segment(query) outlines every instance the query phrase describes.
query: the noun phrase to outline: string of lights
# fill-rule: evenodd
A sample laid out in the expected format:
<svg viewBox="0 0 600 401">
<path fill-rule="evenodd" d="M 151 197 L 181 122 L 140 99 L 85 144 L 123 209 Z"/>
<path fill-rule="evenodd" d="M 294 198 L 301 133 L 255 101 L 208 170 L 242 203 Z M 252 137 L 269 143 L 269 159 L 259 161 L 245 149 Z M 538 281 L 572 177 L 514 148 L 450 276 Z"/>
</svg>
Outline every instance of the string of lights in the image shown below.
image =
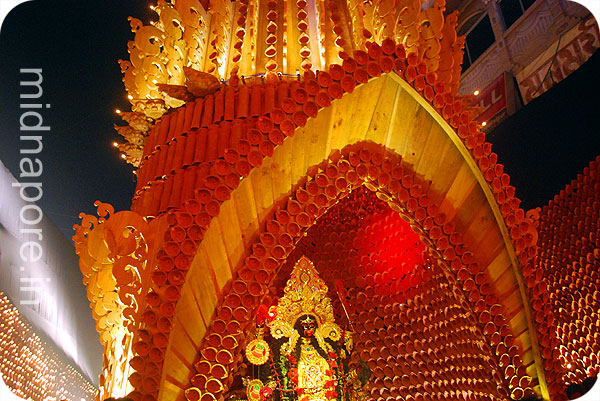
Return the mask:
<svg viewBox="0 0 600 401">
<path fill-rule="evenodd" d="M 28 323 L 24 321 L 19 312 L 4 294 L 0 292 L 0 372 L 3 380 L 13 393 L 22 398 L 36 401 L 57 400 L 90 401 L 95 399 L 97 389 L 73 367 L 61 360 L 57 353 L 36 334 Z"/>
</svg>

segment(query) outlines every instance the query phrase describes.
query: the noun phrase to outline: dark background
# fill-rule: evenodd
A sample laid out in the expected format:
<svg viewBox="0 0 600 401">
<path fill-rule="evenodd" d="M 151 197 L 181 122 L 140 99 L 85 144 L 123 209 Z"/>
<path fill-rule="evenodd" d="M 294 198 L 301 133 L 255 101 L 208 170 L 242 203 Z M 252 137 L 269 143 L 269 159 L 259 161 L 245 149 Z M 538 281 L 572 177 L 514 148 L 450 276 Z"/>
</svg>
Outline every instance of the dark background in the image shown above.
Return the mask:
<svg viewBox="0 0 600 401">
<path fill-rule="evenodd" d="M 600 116 L 600 52 L 596 51 L 590 59 L 580 68 L 547 92 L 530 102 L 527 106 L 505 120 L 487 135 L 487 140 L 493 144 L 493 151 L 499 154 L 498 161 L 506 166 L 504 170 L 511 176 L 511 185 L 516 186 L 516 196 L 522 200 L 521 207 L 526 210 L 547 204 L 551 199 L 583 170 L 595 157 L 600 155 L 600 131 L 598 123 Z"/>
<path fill-rule="evenodd" d="M 113 128 L 114 123 L 124 124 L 113 111 L 117 108 L 130 110 L 117 59 L 129 59 L 126 42 L 133 39 L 127 17 L 133 15 L 147 22 L 154 13 L 149 10 L 149 1 L 65 1 L 37 1 L 22 3 L 10 13 L 2 26 L 0 37 L 0 159 L 18 180 L 21 141 L 19 141 L 20 93 L 31 92 L 32 87 L 22 89 L 19 85 L 20 80 L 33 80 L 34 74 L 19 74 L 19 68 L 43 68 L 43 94 L 41 102 L 51 104 L 51 109 L 43 109 L 44 125 L 50 125 L 51 130 L 43 134 L 43 151 L 40 156 L 44 169 L 42 179 L 44 194 L 39 205 L 69 239 L 73 234 L 72 225 L 79 222 L 78 213 L 95 214 L 94 200 L 112 203 L 117 211 L 129 208 L 134 186 L 132 168 L 119 157 L 119 152 L 111 144 L 116 140 L 123 141 Z"/>
</svg>

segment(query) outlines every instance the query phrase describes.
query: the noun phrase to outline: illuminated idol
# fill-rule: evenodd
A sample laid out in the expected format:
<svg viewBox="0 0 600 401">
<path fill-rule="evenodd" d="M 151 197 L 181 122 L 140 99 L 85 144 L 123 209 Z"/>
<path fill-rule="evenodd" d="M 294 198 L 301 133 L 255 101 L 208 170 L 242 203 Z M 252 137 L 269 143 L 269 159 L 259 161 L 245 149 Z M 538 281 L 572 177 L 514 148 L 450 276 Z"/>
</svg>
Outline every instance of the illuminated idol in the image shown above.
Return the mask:
<svg viewBox="0 0 600 401">
<path fill-rule="evenodd" d="M 365 364 L 358 369 L 352 370 L 348 367 L 353 346 L 351 333 L 341 329 L 335 321 L 331 301 L 327 296 L 328 288 L 318 275 L 311 261 L 303 256 L 295 265 L 284 291 L 284 295 L 276 306 L 272 306 L 268 313 L 273 319 L 267 322 L 272 339 L 270 346 L 271 350 L 263 394 L 263 399 L 272 397 L 276 401 L 346 401 L 360 399 L 360 392 L 370 373 Z"/>
</svg>

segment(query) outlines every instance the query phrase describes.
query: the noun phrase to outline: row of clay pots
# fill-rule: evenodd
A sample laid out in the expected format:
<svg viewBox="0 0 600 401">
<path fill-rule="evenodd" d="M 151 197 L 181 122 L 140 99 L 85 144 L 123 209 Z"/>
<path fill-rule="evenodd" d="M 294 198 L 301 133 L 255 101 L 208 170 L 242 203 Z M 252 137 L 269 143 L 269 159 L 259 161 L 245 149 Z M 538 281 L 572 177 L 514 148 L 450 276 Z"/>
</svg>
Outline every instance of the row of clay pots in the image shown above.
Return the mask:
<svg viewBox="0 0 600 401">
<path fill-rule="evenodd" d="M 236 99 L 233 94 L 228 97 L 229 92 L 224 95 L 222 90 L 216 94 L 213 100 L 212 95 L 206 96 L 206 105 L 204 99 L 197 99 L 192 108 L 191 104 L 176 112 L 176 116 L 172 114 L 171 121 L 160 121 L 156 124 L 161 126 L 161 129 L 153 129 L 146 146 L 146 157 L 150 157 L 150 152 L 162 145 L 168 136 L 172 141 L 189 132 L 190 130 L 197 129 L 202 126 L 208 127 L 212 123 L 218 123 L 228 114 L 236 118 L 245 118 L 248 116 L 245 111 L 248 107 L 243 104 L 259 105 L 262 104 L 261 91 L 257 89 L 252 91 L 252 95 L 258 96 L 256 100 L 250 97 L 245 102 L 246 96 L 242 92 L 247 88 L 243 85 L 240 89 L 238 102 L 244 103 L 234 105 Z M 353 54 L 358 61 L 349 58 L 345 60 L 345 65 L 340 70 L 341 74 L 337 72 L 340 66 L 334 67 L 333 65 L 330 73 L 322 72 L 316 77 L 320 79 L 315 80 L 309 75 L 305 76 L 308 94 L 311 95 L 314 93 L 316 96 L 319 87 L 329 89 L 332 83 L 337 82 L 336 78 L 342 81 L 344 73 L 350 72 L 355 73 L 355 70 L 362 65 L 367 64 L 370 57 L 372 63 L 378 60 L 380 56 L 375 54 L 382 52 L 373 52 L 372 49 L 378 48 L 378 45 L 372 43 L 368 54 L 365 52 L 357 51 Z M 296 102 L 304 103 L 306 101 L 298 96 L 296 91 L 294 99 L 278 96 L 278 100 L 274 100 L 270 102 L 274 105 L 280 104 L 285 110 L 285 104 L 284 100 L 289 99 Z M 144 171 L 148 169 L 145 162 L 140 169 L 140 182 L 138 188 L 147 184 L 147 175 Z M 452 109 L 455 114 L 463 108 L 457 101 L 452 101 L 452 96 L 446 94 L 442 97 L 447 98 L 444 102 L 450 102 L 454 105 Z M 407 57 L 400 46 L 391 56 L 397 57 L 401 60 Z M 409 67 L 414 67 L 421 72 L 426 74 L 423 65 L 412 66 L 410 56 L 407 60 Z M 217 141 L 226 145 L 227 139 L 227 135 L 221 135 Z M 227 112 L 228 104 L 231 109 L 235 107 L 237 114 Z M 265 93 L 265 103 L 269 104 L 268 94 L 268 90 Z M 440 84 L 437 91 L 444 91 L 444 85 Z M 309 84 L 313 82 L 316 89 L 312 91 Z M 319 102 L 321 107 L 327 106 L 328 102 Z M 275 123 L 283 123 L 271 115 Z M 432 74 L 433 78 L 428 76 L 429 81 L 435 81 L 435 76 Z M 169 160 L 168 155 L 164 155 L 163 162 Z M 177 169 L 170 165 L 166 167 L 173 171 Z M 179 147 L 182 151 L 186 145 L 178 144 Z M 261 112 L 257 110 L 253 115 L 258 116 Z M 268 108 L 263 111 L 268 113 L 272 110 Z M 169 114 L 162 119 L 169 120 Z M 235 90 L 233 87 L 228 87 L 229 91 Z M 345 89 L 351 91 L 352 87 L 345 87 Z M 170 152 L 177 155 L 176 149 Z M 278 90 L 274 90 L 273 94 L 281 92 Z M 377 76 L 380 74 L 369 74 L 372 76 Z M 440 96 L 446 92 L 439 92 Z M 162 175 L 159 173 L 154 173 L 154 175 Z M 152 137 L 156 137 L 153 142 Z M 231 99 L 228 103 L 227 98 Z M 327 76 L 327 79 L 321 78 Z M 241 109 L 242 113 L 238 114 Z M 203 113 L 201 109 L 205 110 Z"/>
<path fill-rule="evenodd" d="M 391 365 L 392 366 L 401 366 L 399 365 L 395 365 L 396 363 L 395 359 L 389 359 L 385 360 L 378 356 L 382 353 L 377 351 L 379 351 L 379 349 L 373 348 L 373 341 L 367 339 L 367 343 L 371 343 L 372 344 L 370 349 L 365 355 L 364 352 L 368 350 L 364 349 L 361 353 L 365 359 L 373 361 L 372 360 L 372 358 L 376 358 L 379 357 L 377 364 L 375 365 L 376 373 L 377 375 L 377 369 L 389 369 Z M 416 362 L 414 361 L 410 363 L 406 362 L 402 361 L 404 362 L 397 362 L 405 365 L 403 366 L 411 366 L 416 364 Z M 473 363 L 473 362 L 474 361 L 467 358 L 463 360 L 468 364 Z M 358 343 L 357 346 L 357 350 L 360 350 L 362 348 L 360 343 Z M 419 367 L 417 371 L 424 371 L 424 367 Z M 372 337 L 374 336 L 370 335 L 365 337 L 369 338 L 374 338 Z M 384 341 L 382 340 L 381 341 L 377 341 L 374 343 L 381 343 Z M 449 362 L 447 362 L 442 366 L 447 366 Z M 376 311 L 372 311 L 371 314 L 375 313 L 376 315 Z M 410 340 L 407 344 L 411 344 Z M 381 348 L 382 350 L 387 348 Z M 522 374 L 524 374 L 524 371 L 522 371 Z M 464 337 L 464 335 L 460 337 Z M 427 355 L 429 354 L 425 354 L 423 355 Z M 381 365 L 380 367 L 378 366 Z"/>
<path fill-rule="evenodd" d="M 571 366 L 571 370 L 584 374 L 586 367 L 577 364 L 581 360 L 578 356 L 576 361 L 561 361 L 557 358 L 560 354 L 558 344 L 568 344 L 572 347 L 577 342 L 573 332 L 558 331 L 560 337 L 556 337 L 557 330 L 548 330 L 558 324 L 558 328 L 564 327 L 558 322 L 567 316 L 584 319 L 586 307 L 579 308 L 580 304 L 587 299 L 585 294 L 579 299 L 573 313 L 567 312 L 560 313 L 560 308 L 565 307 L 572 308 L 569 304 L 559 303 L 562 286 L 556 282 L 566 278 L 571 283 L 577 282 L 570 276 L 574 273 L 572 261 L 581 258 L 581 252 L 590 252 L 593 247 L 581 247 L 578 238 L 585 238 L 585 243 L 590 244 L 587 240 L 590 231 L 594 232 L 598 230 L 590 220 L 588 226 L 579 224 L 587 218 L 581 211 L 592 208 L 597 203 L 589 196 L 596 196 L 582 189 L 584 180 L 589 185 L 592 180 L 590 174 L 598 170 L 598 163 L 595 161 L 590 164 L 590 168 L 586 168 L 585 175 L 581 175 L 562 191 L 543 209 L 540 221 L 540 243 L 543 247 L 540 253 L 542 257 L 538 272 L 544 272 L 545 278 L 548 282 L 547 290 L 554 292 L 557 296 L 551 309 L 553 319 L 549 319 L 543 327 L 544 331 L 539 337 L 545 366 L 554 371 L 551 375 L 551 381 L 555 389 L 563 388 L 569 381 L 569 374 L 564 371 L 566 366 Z M 539 298 L 533 300 L 534 308 L 539 307 L 543 304 Z M 585 347 L 579 349 L 571 349 L 567 355 L 583 351 Z M 582 276 L 580 284 L 585 281 Z M 593 301 L 593 296 L 588 300 Z M 544 305 L 550 305 L 547 301 Z"/>
<path fill-rule="evenodd" d="M 380 358 L 379 360 L 381 360 L 383 364 L 382 366 L 389 366 L 391 361 L 385 361 Z M 371 357 L 375 357 L 368 353 L 364 355 L 365 360 L 366 359 Z M 371 350 L 371 352 L 375 352 L 375 355 L 377 355 L 376 350 Z M 371 313 L 375 313 L 376 315 L 376 311 L 373 310 Z M 357 344 L 357 351 L 360 347 L 359 344 L 358 346 Z M 358 303 L 361 303 L 359 300 Z M 381 330 L 378 332 L 381 333 Z M 525 372 L 521 373 L 524 374 L 524 373 Z M 381 309 L 383 309 L 382 307 Z M 389 310 L 388 312 L 390 312 Z M 383 347 L 382 349 L 384 349 Z M 360 292 L 359 293 L 360 295 Z"/>
<path fill-rule="evenodd" d="M 234 35 L 233 54 L 232 61 L 234 65 L 231 71 L 237 71 L 239 68 L 238 64 L 242 56 L 241 52 L 246 34 L 246 28 L 248 24 L 248 0 L 242 0 L 240 5 L 238 9 L 238 13 L 239 17 L 236 21 L 236 27 Z"/>
<path fill-rule="evenodd" d="M 581 382 L 592 370 L 598 370 L 598 364 L 588 359 L 587 367 L 581 361 L 588 355 L 598 354 L 598 340 L 576 326 L 579 321 L 582 326 L 585 320 L 591 321 L 590 314 L 594 314 L 599 304 L 595 298 L 590 286 L 595 285 L 594 266 L 598 262 L 593 255 L 594 244 L 589 241 L 590 233 L 597 233 L 599 228 L 597 222 L 588 218 L 590 213 L 599 208 L 597 194 L 584 188 L 592 188 L 598 180 L 599 160 L 596 160 L 563 190 L 543 209 L 540 221 L 540 242 L 543 247 L 540 268 L 548 281 L 548 291 L 552 292 L 552 309 L 555 317 L 550 334 L 558 333 L 558 339 L 547 334 L 540 337 L 540 343 L 547 344 L 548 349 L 542 349 L 542 355 L 545 359 L 545 364 L 557 368 L 556 380 L 563 384 L 577 383 L 574 379 L 579 376 Z M 560 344 L 566 346 L 563 353 Z M 562 287 L 568 287 L 566 291 Z"/>
</svg>

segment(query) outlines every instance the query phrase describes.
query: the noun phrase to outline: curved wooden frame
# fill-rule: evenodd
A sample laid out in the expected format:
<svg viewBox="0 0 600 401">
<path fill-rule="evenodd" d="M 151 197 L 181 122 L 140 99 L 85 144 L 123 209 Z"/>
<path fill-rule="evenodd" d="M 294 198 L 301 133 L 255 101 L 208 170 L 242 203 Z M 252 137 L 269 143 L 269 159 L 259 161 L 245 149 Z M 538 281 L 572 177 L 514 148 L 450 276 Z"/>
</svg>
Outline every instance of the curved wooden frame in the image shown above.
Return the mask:
<svg viewBox="0 0 600 401">
<path fill-rule="evenodd" d="M 534 257 L 537 251 L 537 232 L 535 220 L 524 213 L 504 170 L 466 105 L 469 100 L 453 96 L 443 82 L 427 70 L 426 64 L 405 53 L 403 47 L 388 40 L 383 48 L 371 43 L 369 52 L 357 51 L 341 65 L 330 65 L 330 72 L 306 72 L 303 82 L 267 82 L 228 87 L 162 117 L 151 130 L 138 174 L 140 184 L 131 209 L 142 215 L 159 215 L 155 218 L 169 227 L 158 239 L 148 268 L 149 292 L 136 298 L 137 303 L 131 363 L 135 371 L 129 376 L 134 400 L 155 401 L 166 382 L 180 389 L 187 387 L 185 375 L 192 370 L 194 350 L 198 350 L 219 299 L 229 293 L 228 282 L 237 272 L 261 226 L 294 188 L 309 179 L 327 159 L 338 160 L 341 149 L 360 142 L 383 147 L 407 163 L 424 185 L 415 192 L 429 196 L 427 201 L 439 207 L 434 216 L 444 223 L 442 232 L 478 251 L 477 265 L 457 272 L 463 278 L 473 273 L 478 284 L 493 284 L 505 307 L 501 315 L 511 323 L 502 330 L 507 336 L 513 330 L 523 349 L 523 358 L 513 363 L 529 366 L 528 371 L 518 373 L 539 379 L 541 395 L 548 399 L 544 371 L 548 374 L 550 394 L 560 394 L 564 387 L 551 355 L 556 338 L 552 311 L 545 305 L 547 283 L 535 274 Z M 173 335 L 173 317 L 196 313 L 203 318 L 184 335 Z M 175 343 L 184 345 L 177 365 L 171 362 L 176 350 L 166 347 Z M 459 251 L 442 255 L 460 265 Z M 179 379 L 164 380 L 164 366 Z M 540 335 L 543 361 L 539 357 L 536 333 Z M 183 285 L 196 285 L 201 291 L 187 291 Z M 513 388 L 520 380 L 516 375 L 509 382 Z M 532 314 L 525 296 L 531 296 Z M 429 208 L 419 214 L 428 217 Z M 404 193 L 400 201 L 410 200 Z"/>
<path fill-rule="evenodd" d="M 406 163 L 414 162 L 415 173 L 431 181 L 433 187 L 447 185 L 439 208 L 451 217 L 476 199 L 488 209 L 476 215 L 483 220 L 491 221 L 496 238 L 492 242 L 496 244 L 489 253 L 502 249 L 493 255 L 476 254 L 476 260 L 482 260 L 489 275 L 493 280 L 497 266 L 504 264 L 503 274 L 508 269 L 512 274 L 511 281 L 503 276 L 502 286 L 507 287 L 506 281 L 510 281 L 511 294 L 518 296 L 520 302 L 505 309 L 526 311 L 524 316 L 511 319 L 512 331 L 518 334 L 521 341 L 527 347 L 525 360 L 537 360 L 532 376 L 540 379 L 542 391 L 545 391 L 543 375 L 535 347 L 536 341 L 528 338 L 534 331 L 528 312 L 528 303 L 519 277 L 515 251 L 500 211 L 492 192 L 466 147 L 446 122 L 418 93 L 402 80 L 390 74 L 356 89 L 352 95 L 347 95 L 324 110 L 282 145 L 276 148 L 273 156 L 252 172 L 232 194 L 233 199 L 223 203 L 219 215 L 214 218 L 201 243 L 182 291 L 182 300 L 178 303 L 173 330 L 164 365 L 160 399 L 172 399 L 176 392 L 175 375 L 185 376 L 184 371 L 191 371 L 191 365 L 194 361 L 177 351 L 174 344 L 180 345 L 184 337 L 193 348 L 198 347 L 203 336 L 201 327 L 182 336 L 180 332 L 184 331 L 178 316 L 186 317 L 193 306 L 192 302 L 214 304 L 227 293 L 226 283 L 239 270 L 251 242 L 246 238 L 257 238 L 257 229 L 273 211 L 274 205 L 282 202 L 281 196 L 289 194 L 291 188 L 283 190 L 266 203 L 253 193 L 254 182 L 257 189 L 265 187 L 265 180 L 281 176 L 281 172 L 271 174 L 278 161 L 294 160 L 294 150 L 308 143 L 313 145 L 304 155 L 306 167 L 317 166 L 344 146 L 367 140 L 381 145 L 401 156 Z M 227 245 L 221 241 L 223 227 L 229 227 L 234 202 L 245 204 L 257 218 L 250 227 L 240 231 L 238 243 L 231 244 L 232 237 L 226 235 Z M 455 156 L 446 156 L 458 161 L 460 169 L 458 174 L 441 178 L 432 173 L 435 169 L 427 166 L 434 162 L 435 155 L 425 160 L 413 150 L 422 150 L 439 156 L 439 146 Z M 202 280 L 197 277 L 204 272 L 212 276 L 216 286 L 211 292 L 204 282 L 204 301 L 188 296 Z M 477 231 L 483 228 L 466 222 L 461 216 L 447 218 L 455 223 L 458 231 L 469 235 L 470 230 Z M 337 118 L 347 114 L 364 117 L 357 124 L 353 121 L 343 121 L 339 125 Z M 215 308 L 205 306 L 202 315 L 207 326 Z M 305 181 L 301 168 L 293 171 L 292 183 Z M 419 136 L 426 128 L 429 133 L 426 142 L 435 136 L 437 142 L 424 144 Z M 452 199 L 466 187 L 471 189 L 462 193 L 463 199 Z M 402 136 L 390 134 L 396 132 L 406 132 L 409 126 L 413 129 Z M 422 116 L 415 124 L 414 117 L 406 117 L 412 113 Z M 387 101 L 392 95 L 395 100 L 390 107 Z M 325 137 L 322 120 L 329 133 Z M 216 246 L 223 252 L 214 252 Z M 271 187 L 275 190 L 276 184 L 271 182 Z M 510 299 L 503 294 L 502 299 Z M 220 257 L 225 252 L 226 258 Z M 206 252 L 207 247 L 213 251 Z"/>
</svg>

